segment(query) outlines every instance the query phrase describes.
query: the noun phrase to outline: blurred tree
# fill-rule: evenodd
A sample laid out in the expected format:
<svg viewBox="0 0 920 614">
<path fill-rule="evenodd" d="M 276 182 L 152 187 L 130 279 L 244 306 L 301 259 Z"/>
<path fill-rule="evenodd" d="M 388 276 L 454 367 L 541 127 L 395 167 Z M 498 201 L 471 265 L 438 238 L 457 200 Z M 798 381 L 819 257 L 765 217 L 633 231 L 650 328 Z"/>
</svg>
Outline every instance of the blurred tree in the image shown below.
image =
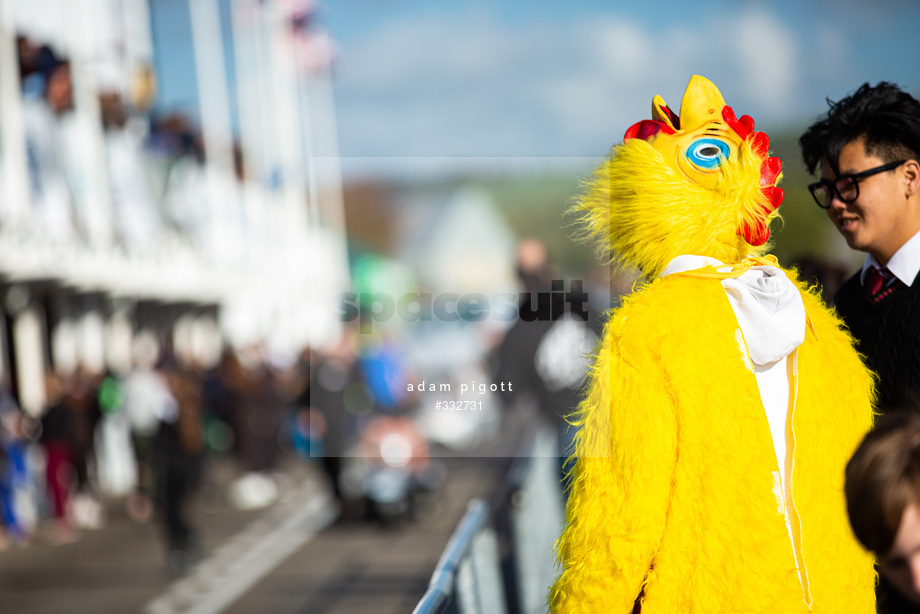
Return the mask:
<svg viewBox="0 0 920 614">
<path fill-rule="evenodd" d="M 581 177 L 576 174 L 560 172 L 552 175 L 490 177 L 480 180 L 481 186 L 492 194 L 499 210 L 512 230 L 520 237 L 532 237 L 538 239 L 546 245 L 556 264 L 565 272 L 583 271 L 591 268 L 597 264 L 592 246 L 573 240 L 575 218 L 566 214 L 573 197 L 577 194 Z M 591 169 L 586 169 L 584 175 L 588 174 Z"/>
</svg>

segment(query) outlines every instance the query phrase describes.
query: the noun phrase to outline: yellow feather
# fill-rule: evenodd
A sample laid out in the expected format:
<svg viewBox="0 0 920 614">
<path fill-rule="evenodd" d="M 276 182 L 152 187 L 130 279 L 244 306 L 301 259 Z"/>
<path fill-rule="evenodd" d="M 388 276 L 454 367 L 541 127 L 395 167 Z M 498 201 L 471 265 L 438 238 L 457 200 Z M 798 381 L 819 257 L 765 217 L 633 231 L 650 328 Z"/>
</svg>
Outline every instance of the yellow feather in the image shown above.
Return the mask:
<svg viewBox="0 0 920 614">
<path fill-rule="evenodd" d="M 735 337 L 736 323 L 719 280 L 670 275 L 653 281 L 613 312 L 595 361 L 590 390 L 576 417 L 582 427 L 576 442 L 577 461 L 567 512 L 567 526 L 556 547 L 562 573 L 548 595 L 553 614 L 628 614 L 642 591 L 642 614 L 745 612 L 749 613 L 855 614 L 875 611 L 873 558 L 858 545 L 847 523 L 843 492 L 843 466 L 872 422 L 872 380 L 833 314 L 800 285 L 814 327 L 798 350 L 799 386 L 794 421 L 796 440 L 793 490 L 803 529 L 803 552 L 813 604 L 810 610 L 804 601 L 783 516 L 778 512 L 772 489 L 777 463 L 755 377 L 739 352 Z"/>
<path fill-rule="evenodd" d="M 624 268 L 634 267 L 650 278 L 656 277 L 674 257 L 684 254 L 710 256 L 728 264 L 738 262 L 747 257 L 763 255 L 769 248 L 769 244 L 757 248 L 750 245 L 737 233 L 744 222 L 760 219 L 766 203 L 760 184 L 760 166 L 762 159 L 753 152 L 747 140 L 740 147 L 738 159 L 725 162 L 715 190 L 707 189 L 689 180 L 666 164 L 660 153 L 642 139 L 632 139 L 616 146 L 584 185 L 582 193 L 573 208 L 586 228 L 585 236 L 597 239 L 600 256 Z M 775 211 L 770 219 L 779 216 Z"/>
<path fill-rule="evenodd" d="M 763 153 L 752 151 L 751 139 L 739 136 L 752 125 L 723 119 L 721 93 L 706 79 L 694 76 L 682 102 L 680 121 L 673 123 L 660 98 L 654 101 L 656 125 L 637 124 L 643 136 L 616 146 L 585 184 L 574 208 L 606 259 L 640 270 L 651 281 L 626 298 L 610 318 L 592 370 L 589 391 L 572 422 L 578 425 L 566 527 L 555 549 L 562 571 L 548 596 L 553 614 L 629 614 L 638 598 L 643 614 L 788 613 L 864 613 L 875 609 L 873 560 L 854 539 L 847 521 L 843 491 L 843 467 L 872 422 L 873 381 L 834 314 L 797 281 L 811 325 L 795 354 L 798 373 L 791 423 L 793 432 L 791 490 L 801 529 L 801 548 L 795 552 L 773 489 L 780 473 L 760 392 L 735 316 L 720 280 L 686 275 L 659 276 L 667 264 L 679 255 L 704 255 L 731 264 L 765 253 L 769 246 L 752 247 L 740 233 L 776 218 L 761 188 Z M 796 567 L 796 553 L 804 560 L 810 605 Z M 723 155 L 716 165 L 705 146 L 713 142 Z M 699 154 L 697 166 L 685 153 Z"/>
</svg>

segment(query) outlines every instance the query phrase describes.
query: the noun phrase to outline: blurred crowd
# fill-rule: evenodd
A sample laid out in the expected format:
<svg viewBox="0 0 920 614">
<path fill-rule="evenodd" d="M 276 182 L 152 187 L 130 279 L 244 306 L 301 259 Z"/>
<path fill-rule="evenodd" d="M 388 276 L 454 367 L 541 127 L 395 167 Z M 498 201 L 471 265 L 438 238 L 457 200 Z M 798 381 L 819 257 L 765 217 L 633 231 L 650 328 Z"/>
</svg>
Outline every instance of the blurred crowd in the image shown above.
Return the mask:
<svg viewBox="0 0 920 614">
<path fill-rule="evenodd" d="M 207 213 L 203 164 L 205 152 L 201 135 L 185 113 L 178 111 L 155 116 L 151 111 L 157 87 L 152 66 L 139 69 L 127 87 L 116 79 L 97 74 L 96 90 L 89 101 L 80 98 L 70 59 L 48 45 L 18 35 L 17 39 L 24 133 L 31 200 L 30 227 L 47 241 L 92 243 L 110 231 L 115 244 L 128 253 L 143 253 L 167 236 L 199 243 L 206 241 Z M 75 111 L 79 105 L 102 125 L 101 160 L 96 156 L 85 120 Z M 242 148 L 234 146 L 234 167 L 222 181 L 243 180 Z M 0 213 L 7 216 L 10 210 L 0 201 Z M 101 176 L 108 185 L 98 185 Z"/>
<path fill-rule="evenodd" d="M 81 531 L 103 529 L 114 515 L 157 525 L 165 540 L 169 568 L 183 574 L 203 555 L 191 502 L 204 484 L 218 488 L 218 497 L 237 509 L 258 509 L 274 503 L 283 492 L 294 464 L 310 463 L 327 476 L 327 487 L 347 518 L 364 518 L 373 512 L 365 501 L 372 472 L 388 466 L 415 483 L 432 476 L 427 437 L 413 418 L 418 398 L 405 392 L 410 376 L 400 351 L 375 339 L 360 339 L 355 330 L 347 328 L 338 343 L 326 349 L 285 356 L 272 355 L 261 344 L 226 350 L 212 367 L 173 353 L 152 332 L 140 332 L 133 341 L 133 369 L 126 373 L 94 372 L 82 365 L 70 373 L 47 372 L 44 408 L 36 418 L 21 410 L 8 385 L 0 391 L 0 548 L 28 545 L 35 537 L 63 545 L 79 538 Z M 231 468 L 232 481 L 218 484 L 208 472 L 209 465 L 220 462 Z M 408 442 L 406 449 L 381 446 L 382 440 Z M 398 514 L 404 518 L 413 510 L 405 509 Z"/>
<path fill-rule="evenodd" d="M 182 572 L 201 550 L 186 502 L 204 480 L 208 458 L 231 458 L 238 476 L 226 496 L 238 508 L 257 508 L 271 503 L 280 493 L 275 476 L 285 453 L 310 459 L 321 455 L 317 424 L 329 423 L 309 408 L 310 350 L 280 360 L 258 344 L 226 350 L 217 365 L 204 365 L 172 351 L 171 331 L 134 331 L 132 365 L 108 371 L 66 364 L 55 352 L 53 322 L 49 318 L 38 362 L 46 367 L 41 407 L 30 407 L 16 378 L 19 339 L 7 338 L 12 364 L 3 364 L 7 380 L 0 383 L 0 550 L 12 544 L 26 545 L 45 528 L 57 544 L 76 540 L 81 530 L 102 528 L 113 505 L 122 505 L 131 518 L 141 523 L 157 519 L 166 537 L 172 569 Z M 16 36 L 30 205 L 26 225 L 4 227 L 39 246 L 108 245 L 129 256 L 153 256 L 157 262 L 173 263 L 182 248 L 215 255 L 213 226 L 217 222 L 236 229 L 225 243 L 241 255 L 241 245 L 259 247 L 271 242 L 263 223 L 272 207 L 263 207 L 244 220 L 242 199 L 228 199 L 226 221 L 209 211 L 204 148 L 200 133 L 184 113 L 152 114 L 156 85 L 152 67 L 139 70 L 128 85 L 99 70 L 89 97 L 81 89 L 80 70 L 57 47 L 23 36 Z M 216 175 L 219 182 L 236 183 L 245 179 L 241 147 L 234 146 L 230 172 Z M 0 225 L 13 211 L 2 182 L 15 179 L 0 173 Z M 101 146 L 94 150 L 86 119 L 101 126 Z"/>
<path fill-rule="evenodd" d="M 545 248 L 533 241 L 523 243 L 517 262 L 523 309 L 533 308 L 536 318 L 506 333 L 491 322 L 430 323 L 472 340 L 468 357 L 455 335 L 444 335 L 436 343 L 424 322 L 399 336 L 363 335 L 346 323 L 337 343 L 281 357 L 258 344 L 225 348 L 216 365 L 202 364 L 173 351 L 168 332 L 135 331 L 130 369 L 61 368 L 55 355 L 41 357 L 46 368 L 41 408 L 25 407 L 15 381 L 0 382 L 0 547 L 28 544 L 40 533 L 61 544 L 78 539 L 81 531 L 105 528 L 114 510 L 121 510 L 138 523 L 156 522 L 165 537 L 170 568 L 183 574 L 203 552 L 188 502 L 207 479 L 209 462 L 230 461 L 236 475 L 224 494 L 239 509 L 263 508 L 280 496 L 279 473 L 286 458 L 316 463 L 345 516 L 401 518 L 419 513 L 419 501 L 437 490 L 443 480 L 429 446 L 471 446 L 500 429 L 501 406 L 526 405 L 559 432 L 560 449 L 570 444 L 572 434 L 565 419 L 576 399 L 603 311 L 610 307 L 609 279 L 598 282 L 604 291 L 591 290 L 591 322 L 548 311 L 548 297 L 561 277 L 549 264 Z M 183 113 L 151 114 L 156 84 L 152 70 L 138 72 L 128 89 L 101 80 L 89 103 L 79 88 L 79 69 L 53 47 L 20 35 L 17 39 L 31 205 L 28 232 L 43 244 L 94 244 L 100 232 L 110 232 L 114 246 L 130 256 L 173 250 L 177 244 L 208 248 L 212 237 L 203 140 Z M 463 381 L 511 383 L 520 394 L 471 394 L 481 411 L 462 414 L 436 411 L 438 401 L 458 400 L 457 390 Z M 242 211 L 241 207 L 227 216 L 249 238 L 268 237 L 265 208 Z M 99 115 L 104 173 L 97 173 L 84 122 L 86 109 Z M 233 147 L 233 169 L 219 181 L 244 182 L 247 178 L 241 147 Z M 445 398 L 410 389 L 424 379 L 454 387 Z M 438 360 L 409 360 L 406 356 L 412 344 L 428 347 Z M 107 201 L 111 220 L 99 222 L 100 201 Z M 0 198 L 0 219 L 10 212 Z M 425 366 L 414 374 L 411 363 Z M 107 184 L 93 186 L 100 175 Z"/>
<path fill-rule="evenodd" d="M 238 507 L 260 507 L 272 502 L 278 491 L 273 479 L 283 453 L 297 451 L 296 438 L 310 438 L 300 413 L 308 407 L 309 353 L 282 366 L 268 361 L 258 347 L 226 352 L 217 366 L 205 369 L 160 351 L 154 336 L 141 334 L 135 342 L 135 369 L 126 374 L 94 373 L 82 367 L 65 375 L 49 372 L 46 377 L 46 406 L 37 420 L 22 412 L 7 387 L 0 397 L 0 442 L 0 491 L 2 498 L 2 544 L 27 544 L 43 522 L 50 525 L 52 538 L 60 544 L 73 540 L 80 529 L 98 529 L 105 524 L 105 511 L 121 500 L 129 516 L 140 523 L 150 521 L 156 509 L 172 556 L 192 555 L 198 546 L 185 502 L 201 481 L 205 460 L 215 456 L 233 459 L 239 476 L 248 476 L 248 481 L 238 480 L 229 496 Z M 300 451 L 309 459 L 310 449 L 300 446 Z"/>
</svg>

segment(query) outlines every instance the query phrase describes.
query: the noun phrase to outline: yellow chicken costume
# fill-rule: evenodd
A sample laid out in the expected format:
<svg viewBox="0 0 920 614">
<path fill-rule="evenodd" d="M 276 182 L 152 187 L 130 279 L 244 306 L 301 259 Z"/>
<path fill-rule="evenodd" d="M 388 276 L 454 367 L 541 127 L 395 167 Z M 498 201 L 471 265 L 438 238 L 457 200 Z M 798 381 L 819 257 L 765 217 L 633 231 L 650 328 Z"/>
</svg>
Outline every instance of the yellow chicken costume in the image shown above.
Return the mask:
<svg viewBox="0 0 920 614">
<path fill-rule="evenodd" d="M 573 476 L 565 529 L 556 546 L 562 573 L 550 591 L 549 602 L 553 614 L 822 613 L 875 612 L 873 559 L 856 543 L 848 524 L 843 491 L 844 465 L 872 422 L 873 382 L 836 317 L 788 271 L 762 255 L 783 193 L 777 186 L 782 162 L 768 155 L 769 141 L 748 116 L 738 119 L 711 82 L 695 75 L 686 89 L 678 117 L 656 96 L 651 119 L 634 125 L 592 177 L 578 204 L 592 233 L 627 266 L 635 266 L 650 280 L 612 313 L 592 371 L 590 389 L 579 410 Z"/>
</svg>

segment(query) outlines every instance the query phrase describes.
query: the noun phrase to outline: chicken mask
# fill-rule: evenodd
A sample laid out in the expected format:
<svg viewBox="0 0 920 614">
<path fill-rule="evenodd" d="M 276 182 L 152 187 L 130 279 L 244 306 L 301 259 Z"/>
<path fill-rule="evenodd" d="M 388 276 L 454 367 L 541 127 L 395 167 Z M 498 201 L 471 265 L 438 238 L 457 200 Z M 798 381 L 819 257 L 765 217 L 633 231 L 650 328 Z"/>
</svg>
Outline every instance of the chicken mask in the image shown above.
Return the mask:
<svg viewBox="0 0 920 614">
<path fill-rule="evenodd" d="M 676 115 L 658 95 L 652 101 L 652 119 L 639 121 L 627 130 L 623 143 L 614 147 L 606 161 L 595 171 L 576 207 L 584 212 L 589 232 L 601 238 L 603 248 L 612 250 L 622 265 L 638 267 L 647 277 L 656 277 L 672 258 L 685 254 L 710 256 L 728 264 L 762 254 L 769 236 L 768 226 L 783 198 L 783 191 L 776 186 L 781 176 L 781 159 L 769 156 L 769 139 L 764 132 L 754 132 L 754 121 L 747 115 L 737 118 L 713 83 L 701 76 L 692 76 L 681 102 L 680 115 Z"/>
</svg>

